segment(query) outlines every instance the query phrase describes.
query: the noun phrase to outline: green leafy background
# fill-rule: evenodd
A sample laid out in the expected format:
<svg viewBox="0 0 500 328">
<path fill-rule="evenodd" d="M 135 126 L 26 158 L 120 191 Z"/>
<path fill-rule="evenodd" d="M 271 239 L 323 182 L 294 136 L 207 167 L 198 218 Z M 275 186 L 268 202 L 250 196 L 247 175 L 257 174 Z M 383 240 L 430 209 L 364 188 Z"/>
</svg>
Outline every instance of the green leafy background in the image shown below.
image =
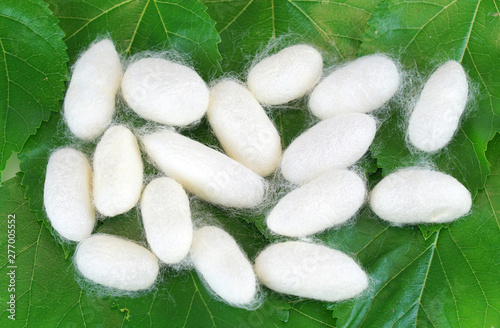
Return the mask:
<svg viewBox="0 0 500 328">
<path fill-rule="evenodd" d="M 296 1 L 274 0 L 219 1 L 91 0 L 9 1 L 0 2 L 0 170 L 13 152 L 19 152 L 22 173 L 2 184 L 0 193 L 0 327 L 75 327 L 86 326 L 117 327 L 282 327 L 500 327 L 500 134 L 500 12 L 497 0 L 369 1 Z M 68 68 L 94 39 L 107 36 L 112 37 L 124 59 L 148 50 L 173 51 L 198 70 L 207 82 L 229 73 L 243 80 L 256 55 L 275 52 L 287 45 L 302 42 L 312 44 L 322 52 L 327 66 L 375 52 L 388 53 L 399 61 L 407 75 L 404 88 L 396 98 L 376 114 L 381 122 L 375 141 L 360 166 L 366 170 L 371 185 L 390 172 L 401 167 L 424 163 L 452 175 L 465 184 L 475 197 L 471 214 L 451 224 L 398 228 L 381 221 L 366 207 L 350 224 L 315 236 L 318 241 L 352 255 L 371 276 L 370 288 L 356 299 L 331 304 L 276 294 L 264 288 L 265 300 L 257 310 L 249 311 L 230 307 L 213 296 L 193 270 L 162 267 L 161 279 L 152 291 L 129 295 L 111 295 L 83 280 L 75 271 L 71 258 L 75 245 L 62 242 L 47 223 L 42 203 L 45 166 L 52 150 L 63 145 L 71 145 L 91 155 L 96 143 L 83 143 L 71 138 L 58 111 L 68 76 Z M 467 112 L 453 141 L 438 154 L 426 155 L 408 147 L 405 141 L 406 109 L 436 65 L 448 59 L 460 60 L 469 75 L 472 93 Z M 193 219 L 218 224 L 233 235 L 251 258 L 274 239 L 264 228 L 264 213 L 236 212 L 209 205 L 192 197 Z M 281 134 L 284 148 L 314 121 L 306 110 L 305 101 L 297 101 L 269 111 Z M 16 216 L 16 321 L 9 320 L 5 305 L 8 297 L 7 224 L 9 215 Z M 144 242 L 138 209 L 101 222 L 96 229 Z M 209 145 L 219 146 L 205 120 L 182 132 Z M 116 119 L 138 128 L 145 123 L 127 111 L 120 111 Z M 147 166 L 148 175 L 158 174 L 153 167 Z"/>
</svg>

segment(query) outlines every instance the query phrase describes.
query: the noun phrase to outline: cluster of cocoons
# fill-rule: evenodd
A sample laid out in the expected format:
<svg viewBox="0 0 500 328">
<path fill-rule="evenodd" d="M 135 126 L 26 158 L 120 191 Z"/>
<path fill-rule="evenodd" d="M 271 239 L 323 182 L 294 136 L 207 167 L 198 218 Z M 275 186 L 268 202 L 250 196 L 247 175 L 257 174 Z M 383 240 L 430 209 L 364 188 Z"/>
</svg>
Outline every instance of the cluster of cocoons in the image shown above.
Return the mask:
<svg viewBox="0 0 500 328">
<path fill-rule="evenodd" d="M 270 189 L 268 176 L 277 171 L 297 188 L 280 199 L 267 215 L 266 223 L 271 233 L 294 238 L 303 238 L 343 224 L 356 214 L 368 198 L 373 211 L 384 220 L 397 224 L 449 222 L 466 214 L 471 208 L 471 196 L 467 189 L 452 177 L 440 172 L 419 168 L 404 169 L 387 176 L 369 193 L 364 180 L 353 166 L 368 151 L 377 130 L 376 121 L 369 113 L 387 103 L 400 88 L 400 73 L 397 66 L 389 57 L 382 55 L 365 56 L 338 68 L 322 79 L 323 61 L 320 53 L 308 45 L 297 45 L 286 48 L 260 61 L 249 70 L 246 84 L 230 78 L 217 81 L 209 88 L 198 74 L 189 67 L 161 58 L 144 58 L 131 63 L 123 74 L 118 55 L 110 39 L 93 44 L 76 63 L 64 104 L 64 115 L 70 130 L 78 137 L 86 141 L 100 137 L 91 164 L 86 155 L 73 148 L 62 148 L 52 153 L 47 168 L 44 193 L 45 210 L 53 228 L 65 239 L 79 242 L 74 259 L 79 272 L 92 282 L 120 290 L 135 291 L 151 288 L 157 279 L 161 264 L 174 265 L 188 259 L 211 290 L 231 306 L 248 307 L 256 302 L 260 289 L 259 282 L 276 292 L 331 302 L 353 298 L 367 288 L 369 279 L 361 267 L 348 255 L 320 244 L 303 241 L 287 241 L 270 245 L 257 256 L 254 265 L 230 234 L 215 226 L 195 228 L 191 215 L 188 192 L 211 204 L 238 209 L 251 209 L 263 204 Z M 424 88 L 410 120 L 409 140 L 417 147 L 432 151 L 446 144 L 456 128 L 467 97 L 467 81 L 459 63 L 449 62 L 433 74 Z M 142 118 L 170 126 L 186 126 L 206 116 L 225 153 L 182 135 L 167 126 L 137 137 L 124 125 L 110 126 L 119 85 L 126 104 Z M 309 94 L 309 110 L 321 120 L 298 137 L 282 152 L 280 134 L 262 106 L 281 105 Z M 92 234 L 98 213 L 104 216 L 115 216 L 133 209 L 139 202 L 147 245 L 104 234 Z M 144 187 L 144 173 L 141 150 L 165 176 L 155 178 Z M 449 94 L 443 97 L 442 92 L 443 84 L 450 88 Z M 421 140 L 423 134 L 435 141 Z M 444 132 L 435 122 L 447 127 Z"/>
</svg>

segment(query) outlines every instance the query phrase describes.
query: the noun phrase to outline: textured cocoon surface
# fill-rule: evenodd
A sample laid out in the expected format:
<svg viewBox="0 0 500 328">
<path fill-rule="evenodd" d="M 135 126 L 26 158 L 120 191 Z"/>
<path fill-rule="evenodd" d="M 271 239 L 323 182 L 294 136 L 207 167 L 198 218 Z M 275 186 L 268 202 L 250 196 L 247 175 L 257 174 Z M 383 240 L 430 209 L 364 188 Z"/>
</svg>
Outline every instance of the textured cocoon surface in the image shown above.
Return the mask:
<svg viewBox="0 0 500 328">
<path fill-rule="evenodd" d="M 468 93 L 468 84 L 466 75 L 461 65 L 455 61 L 448 61 L 437 69 L 431 76 L 425 85 L 414 109 L 410 117 L 408 129 L 408 136 L 410 141 L 414 146 L 423 151 L 432 152 L 439 150 L 449 143 L 458 127 L 459 122 L 466 105 Z"/>
<path fill-rule="evenodd" d="M 257 290 L 256 278 L 251 264 L 234 239 L 222 229 L 211 226 L 206 226 L 199 229 L 195 232 L 190 254 L 192 260 L 195 268 L 215 293 L 231 305 L 240 306 L 247 305 L 254 301 Z"/>
<path fill-rule="evenodd" d="M 376 122 L 372 117 L 365 114 L 357 113 L 350 113 L 348 114 L 339 114 L 318 123 L 295 139 L 283 153 L 281 164 L 281 172 L 286 179 L 297 184 L 303 184 L 315 178 L 331 169 L 342 169 L 351 166 L 365 154 L 374 138 L 376 130 Z"/>
<path fill-rule="evenodd" d="M 191 220 L 191 216 L 188 197 L 180 184 L 171 178 L 163 177 L 151 181 L 144 190 L 141 200 L 141 208 L 142 218 L 147 240 L 153 253 L 162 261 L 168 264 L 178 263 L 187 256 L 190 248 L 193 236 L 193 225 Z"/>
<path fill-rule="evenodd" d="M 93 189 L 94 202 L 96 207 L 100 213 L 106 216 L 114 216 L 126 212 L 135 206 L 139 200 L 143 181 L 143 165 L 139 148 L 135 137 L 129 129 L 122 125 L 118 125 L 112 127 L 107 130 L 98 144 L 94 153 L 93 166 L 94 171 L 93 180 L 94 184 Z"/>
<path fill-rule="evenodd" d="M 397 91 L 400 83 L 400 79 L 398 69 L 391 59 L 382 55 L 371 55 L 359 58 L 336 70 L 329 75 L 318 84 L 311 94 L 309 101 L 309 106 L 313 114 L 322 119 L 328 118 L 336 114 L 354 112 L 367 113 L 380 107 L 390 99 Z"/>
<path fill-rule="evenodd" d="M 92 140 L 96 138 L 104 132 L 111 122 L 115 108 L 115 98 L 122 79 L 123 72 L 119 57 L 112 42 L 108 38 L 95 44 L 86 51 L 79 59 L 76 63 L 64 101 L 64 118 L 70 129 L 77 137 L 86 140 Z"/>
<path fill-rule="evenodd" d="M 303 96 L 314 86 L 321 76 L 323 65 L 321 54 L 312 47 L 305 45 L 295 45 L 286 48 L 273 55 L 269 56 L 258 63 L 250 70 L 247 80 L 247 84 L 250 90 L 261 103 L 272 105 L 283 104 Z"/>
<path fill-rule="evenodd" d="M 83 153 L 71 148 L 63 148 L 51 154 L 47 167 L 44 188 L 44 204 L 47 215 L 53 228 L 63 237 L 69 240 L 76 241 L 80 241 L 90 236 L 94 227 L 96 220 L 95 211 L 91 199 L 91 168 L 87 158 Z"/>
<path fill-rule="evenodd" d="M 362 292 L 368 285 L 368 277 L 361 267 L 350 257 L 341 252 L 322 245 L 297 241 L 288 241 L 286 242 L 273 244 L 260 253 L 255 261 L 254 269 L 260 281 L 269 288 L 277 292 L 329 302 L 335 302 L 351 298 Z"/>
<path fill-rule="evenodd" d="M 122 90 L 123 96 L 129 106 L 142 118 L 169 125 L 178 126 L 187 125 L 200 119 L 206 112 L 209 100 L 209 91 L 203 79 L 192 68 L 159 58 L 145 58 L 137 61 L 129 66 L 125 72 L 122 83 Z"/>
<path fill-rule="evenodd" d="M 472 202 L 470 192 L 459 182 L 455 178 L 441 172 L 418 168 L 407 168 L 388 175 L 375 186 L 370 195 L 370 205 L 374 212 L 382 219 L 398 224 L 438 223 L 449 222 L 467 214 L 470 210 Z"/>
<path fill-rule="evenodd" d="M 316 233 L 345 222 L 355 214 L 364 202 L 366 195 L 366 189 L 364 181 L 354 172 L 346 170 L 331 170 L 308 183 L 294 190 L 281 199 L 271 212 L 267 218 L 267 224 L 270 230 L 278 234 L 293 237 L 301 237 Z"/>
<path fill-rule="evenodd" d="M 223 80 L 212 88 L 210 94 L 210 102 L 207 117 L 213 130 L 225 151 L 229 156 L 262 176 L 266 176 L 274 172 L 281 156 L 281 140 L 276 128 L 253 95 L 249 92 L 247 88 L 235 81 L 229 80 Z"/>
<path fill-rule="evenodd" d="M 266 188 L 266 183 L 264 179 L 246 167 L 225 155 L 196 141 L 169 130 L 164 130 L 143 136 L 142 141 L 147 153 L 152 160 L 164 173 L 180 182 L 186 190 L 211 203 L 236 208 L 251 208 L 260 204 L 263 200 Z"/>
<path fill-rule="evenodd" d="M 77 268 L 84 277 L 94 282 L 107 287 L 128 291 L 136 291 L 150 288 L 154 283 L 157 277 L 159 271 L 158 260 L 150 251 L 134 242 L 110 235 L 104 234 L 94 234 L 80 243 L 75 254 L 75 260 Z"/>
</svg>

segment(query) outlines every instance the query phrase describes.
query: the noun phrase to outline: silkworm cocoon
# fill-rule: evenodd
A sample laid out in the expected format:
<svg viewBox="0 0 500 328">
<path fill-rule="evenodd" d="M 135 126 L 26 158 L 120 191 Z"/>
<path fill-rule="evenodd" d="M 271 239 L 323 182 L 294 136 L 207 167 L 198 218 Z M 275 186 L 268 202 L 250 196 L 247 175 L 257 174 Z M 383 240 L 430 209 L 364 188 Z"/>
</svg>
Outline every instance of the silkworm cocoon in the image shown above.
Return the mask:
<svg viewBox="0 0 500 328">
<path fill-rule="evenodd" d="M 428 152 L 433 152 L 442 148 L 448 144 L 457 130 L 461 115 L 464 111 L 466 105 L 468 93 L 468 84 L 466 75 L 461 65 L 457 61 L 450 60 L 437 69 L 431 76 L 425 85 L 414 109 L 410 117 L 408 129 L 408 136 L 411 143 L 420 150 Z"/>
<path fill-rule="evenodd" d="M 210 102 L 207 117 L 212 128 L 225 151 L 229 156 L 262 176 L 266 176 L 274 172 L 281 156 L 281 140 L 276 128 L 253 95 L 249 92 L 247 88 L 232 80 L 223 80 L 212 88 L 210 94 Z"/>
<path fill-rule="evenodd" d="M 200 143 L 172 131 L 164 130 L 143 136 L 142 140 L 145 150 L 154 163 L 167 175 L 179 181 L 188 191 L 209 202 L 223 206 L 239 208 L 251 208 L 260 204 L 263 200 L 266 188 L 266 184 L 264 179 L 249 169 L 225 155 Z"/>
<path fill-rule="evenodd" d="M 267 218 L 267 224 L 270 230 L 278 234 L 293 237 L 301 237 L 313 234 L 342 223 L 346 221 L 354 215 L 364 202 L 366 195 L 366 189 L 364 181 L 354 172 L 346 170 L 331 170 L 308 183 L 291 192 L 281 199 L 271 212 Z"/>
<path fill-rule="evenodd" d="M 145 58 L 137 61 L 129 66 L 125 72 L 122 83 L 122 90 L 123 96 L 129 106 L 140 116 L 146 119 L 169 125 L 178 126 L 187 125 L 200 119 L 206 112 L 209 100 L 209 93 L 208 88 L 200 76 L 192 68 L 159 58 Z"/>
<path fill-rule="evenodd" d="M 143 165 L 139 148 L 135 137 L 129 129 L 122 125 L 118 125 L 112 127 L 107 130 L 99 142 L 94 153 L 93 166 L 94 171 L 93 180 L 94 184 L 93 189 L 94 202 L 96 207 L 100 213 L 106 216 L 114 216 L 126 212 L 135 206 L 139 200 L 142 188 L 143 178 Z"/>
<path fill-rule="evenodd" d="M 323 65 L 322 57 L 320 53 L 312 47 L 305 45 L 295 45 L 286 48 L 273 55 L 269 56 L 258 63 L 250 70 L 247 80 L 247 84 L 250 90 L 261 103 L 272 105 L 283 104 L 303 96 L 314 86 L 321 76 Z"/>
<path fill-rule="evenodd" d="M 397 67 L 391 59 L 382 55 L 372 55 L 359 58 L 336 70 L 329 75 L 318 84 L 311 94 L 309 101 L 309 106 L 313 114 L 321 119 L 325 119 L 337 114 L 353 112 L 367 113 L 380 107 L 390 99 L 395 94 L 399 87 L 400 83 L 400 77 Z"/>
<path fill-rule="evenodd" d="M 150 251 L 136 243 L 119 237 L 105 234 L 94 234 L 80 243 L 75 254 L 75 261 L 77 268 L 84 277 L 94 282 L 107 287 L 128 291 L 137 291 L 150 288 L 154 283 L 157 277 L 159 270 L 158 260 Z"/>
<path fill-rule="evenodd" d="M 214 292 L 229 304 L 237 306 L 244 306 L 254 301 L 257 290 L 256 278 L 251 264 L 234 239 L 227 233 L 219 228 L 211 226 L 206 226 L 195 231 L 193 242 L 190 253 L 190 256 L 196 269 Z"/>
<path fill-rule="evenodd" d="M 374 212 L 381 218 L 396 224 L 440 223 L 452 221 L 470 212 L 472 201 L 470 192 L 459 182 L 451 176 L 437 171 L 419 168 L 407 168 L 388 175 L 378 183 L 372 191 L 370 197 L 370 205 Z"/>
<path fill-rule="evenodd" d="M 153 253 L 162 261 L 168 264 L 174 264 L 179 262 L 187 256 L 191 245 L 193 234 L 193 227 L 189 204 L 189 200 L 184 190 L 180 184 L 171 178 L 163 177 L 151 181 L 144 190 L 141 200 L 141 206 L 142 218 L 147 240 Z"/>
<path fill-rule="evenodd" d="M 374 138 L 376 130 L 376 122 L 371 116 L 359 113 L 350 113 L 346 114 L 339 114 L 318 123 L 295 139 L 284 152 L 281 161 L 281 172 L 286 179 L 297 184 L 303 184 L 317 177 L 331 169 L 342 169 L 351 166 L 365 154 Z"/>
<path fill-rule="evenodd" d="M 115 108 L 115 97 L 121 83 L 123 72 L 119 57 L 112 42 L 108 38 L 95 44 L 86 51 L 79 59 L 76 63 L 64 101 L 64 116 L 65 120 L 73 134 L 84 140 L 92 140 L 96 138 L 105 131 L 111 122 Z"/>
<path fill-rule="evenodd" d="M 254 269 L 260 281 L 269 288 L 277 292 L 329 302 L 335 302 L 351 298 L 357 295 L 368 287 L 368 277 L 361 267 L 350 257 L 341 252 L 322 245 L 298 241 L 288 241 L 271 245 L 259 254 L 255 261 Z"/>
<path fill-rule="evenodd" d="M 91 168 L 87 158 L 83 153 L 71 148 L 63 148 L 51 154 L 47 167 L 44 188 L 44 204 L 47 215 L 53 228 L 63 237 L 69 240 L 76 241 L 80 241 L 90 236 L 94 227 L 96 220 L 95 212 L 91 198 Z"/>
</svg>

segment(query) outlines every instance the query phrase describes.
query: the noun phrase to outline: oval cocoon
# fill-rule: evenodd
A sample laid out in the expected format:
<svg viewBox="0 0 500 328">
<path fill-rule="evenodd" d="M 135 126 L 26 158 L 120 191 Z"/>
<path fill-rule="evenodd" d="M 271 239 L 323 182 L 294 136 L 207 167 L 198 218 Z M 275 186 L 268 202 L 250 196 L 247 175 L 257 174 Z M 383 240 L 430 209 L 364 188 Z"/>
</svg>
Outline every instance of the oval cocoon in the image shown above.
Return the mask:
<svg viewBox="0 0 500 328">
<path fill-rule="evenodd" d="M 105 131 L 111 122 L 115 108 L 115 97 L 121 83 L 123 72 L 119 57 L 112 42 L 108 39 L 104 39 L 90 47 L 78 60 L 75 65 L 69 86 L 64 101 L 64 118 L 70 129 L 77 137 L 86 140 L 92 140 L 96 138 Z"/>
<path fill-rule="evenodd" d="M 80 241 L 90 236 L 94 227 L 96 220 L 95 211 L 91 201 L 92 176 L 90 164 L 86 156 L 81 152 L 71 148 L 63 148 L 51 154 L 47 167 L 44 188 L 44 204 L 47 215 L 53 228 L 63 237 L 69 240 L 76 241 Z"/>
<path fill-rule="evenodd" d="M 189 200 L 184 190 L 180 184 L 171 178 L 163 177 L 151 181 L 144 190 L 141 200 L 141 208 L 142 218 L 147 240 L 153 253 L 162 261 L 168 264 L 174 264 L 179 262 L 186 257 L 191 246 L 193 234 L 193 227 L 189 204 Z"/>
<path fill-rule="evenodd" d="M 212 88 L 210 94 L 210 102 L 207 117 L 213 130 L 225 151 L 230 157 L 241 163 L 261 176 L 266 176 L 275 171 L 281 155 L 281 140 L 276 128 L 258 102 L 248 89 L 235 81 L 229 80 L 223 80 Z"/>
<path fill-rule="evenodd" d="M 281 161 L 281 172 L 286 179 L 297 184 L 303 184 L 310 181 L 331 169 L 342 169 L 351 166 L 365 154 L 374 138 L 376 130 L 376 122 L 371 116 L 359 113 L 351 113 L 347 114 L 339 114 L 318 123 L 295 139 L 284 152 Z"/>
<path fill-rule="evenodd" d="M 122 125 L 118 125 L 110 128 L 106 131 L 96 148 L 93 161 L 94 177 L 94 185 L 93 190 L 94 202 L 96 207 L 100 213 L 106 216 L 114 216 L 126 212 L 134 207 L 139 200 L 142 188 L 143 178 L 143 165 L 139 148 L 135 137 L 129 129 Z"/>
<path fill-rule="evenodd" d="M 247 84 L 250 90 L 255 96 L 259 102 L 270 105 L 274 105 L 283 104 L 303 96 L 314 86 L 321 76 L 323 66 L 322 55 L 315 49 L 306 45 L 295 45 L 286 48 L 273 55 L 269 56 L 258 63 L 250 70 L 247 80 Z"/>
<path fill-rule="evenodd" d="M 365 201 L 366 195 L 366 189 L 364 181 L 354 172 L 346 170 L 331 170 L 308 183 L 294 190 L 281 199 L 271 212 L 267 218 L 267 224 L 270 230 L 278 234 L 293 237 L 302 237 L 316 233 L 345 222 L 355 214 Z"/>
<path fill-rule="evenodd" d="M 251 264 L 234 239 L 222 229 L 211 226 L 206 226 L 199 229 L 195 232 L 190 254 L 192 260 L 195 268 L 215 293 L 228 303 L 234 306 L 240 306 L 247 305 L 254 300 L 257 290 L 256 278 Z"/>
<path fill-rule="evenodd" d="M 178 126 L 187 125 L 200 119 L 205 113 L 208 107 L 209 97 L 209 91 L 203 79 L 192 68 L 159 58 L 143 58 L 130 65 L 125 72 L 122 83 L 122 90 L 123 96 L 129 106 L 140 116 L 145 119 L 169 125 Z"/>
<path fill-rule="evenodd" d="M 451 176 L 437 171 L 419 168 L 407 168 L 388 175 L 378 183 L 372 191 L 370 197 L 370 205 L 374 212 L 381 218 L 396 224 L 440 223 L 452 221 L 467 214 L 470 210 L 472 203 L 471 194 L 461 183 Z"/>
<path fill-rule="evenodd" d="M 359 58 L 336 70 L 329 75 L 318 84 L 311 94 L 309 101 L 309 106 L 313 114 L 321 119 L 325 119 L 337 114 L 357 112 L 362 113 L 367 113 L 380 107 L 390 99 L 395 94 L 399 87 L 400 83 L 400 79 L 398 69 L 391 59 L 382 55 L 370 55 Z"/>
<path fill-rule="evenodd" d="M 150 251 L 134 242 L 115 236 L 104 234 L 94 234 L 80 243 L 75 254 L 75 260 L 77 268 L 84 277 L 94 282 L 107 287 L 128 291 L 136 291 L 150 288 L 154 283 L 157 277 L 159 270 L 157 258 Z"/>
<path fill-rule="evenodd" d="M 352 298 L 365 290 L 368 285 L 368 277 L 361 267 L 350 257 L 341 252 L 322 245 L 297 241 L 288 241 L 271 245 L 259 254 L 255 261 L 254 269 L 260 281 L 269 288 L 277 292 L 329 302 L 334 302 Z"/>
<path fill-rule="evenodd" d="M 445 63 L 434 72 L 426 83 L 423 89 L 419 99 L 410 117 L 408 129 L 408 136 L 411 143 L 420 150 L 428 152 L 433 152 L 442 148 L 448 144 L 457 130 L 460 118 L 465 109 L 468 93 L 468 84 L 466 75 L 462 67 L 458 62 L 452 60 Z"/>
<path fill-rule="evenodd" d="M 153 161 L 164 173 L 180 182 L 186 190 L 209 202 L 223 206 L 239 208 L 251 208 L 260 204 L 263 200 L 267 185 L 264 179 L 246 167 L 223 154 L 196 141 L 169 130 L 164 130 L 143 136 L 142 141 L 146 152 Z"/>
</svg>

